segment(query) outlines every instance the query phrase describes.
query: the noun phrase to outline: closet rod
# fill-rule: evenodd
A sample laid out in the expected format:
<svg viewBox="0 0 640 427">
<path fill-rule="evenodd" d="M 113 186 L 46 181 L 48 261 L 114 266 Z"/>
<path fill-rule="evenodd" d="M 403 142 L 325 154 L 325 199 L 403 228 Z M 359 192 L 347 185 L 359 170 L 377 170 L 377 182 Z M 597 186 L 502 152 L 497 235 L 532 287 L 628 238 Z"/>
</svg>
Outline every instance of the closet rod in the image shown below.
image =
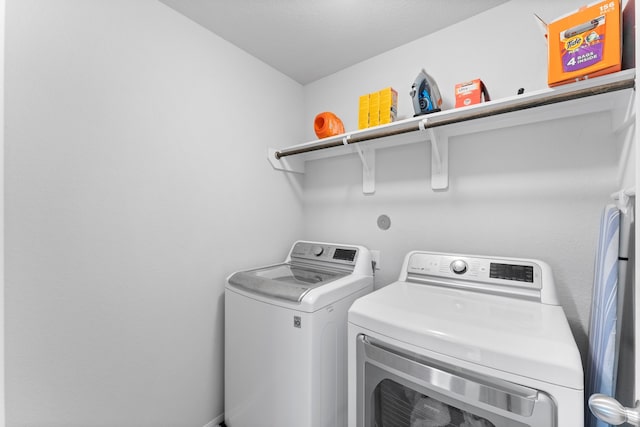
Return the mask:
<svg viewBox="0 0 640 427">
<path fill-rule="evenodd" d="M 633 88 L 636 80 L 632 77 L 628 79 L 573 91 L 568 93 L 553 93 L 537 99 L 525 99 L 504 105 L 500 105 L 480 111 L 472 110 L 457 114 L 453 117 L 447 114 L 427 116 L 405 123 L 399 122 L 395 125 L 361 131 L 349 135 L 348 144 L 364 142 L 384 137 L 412 132 L 420 130 L 420 122 L 422 122 L 425 129 L 453 124 L 538 107 L 626 89 Z M 344 134 L 333 137 L 327 138 L 320 142 L 304 146 L 287 148 L 275 152 L 275 159 L 344 145 Z"/>
</svg>

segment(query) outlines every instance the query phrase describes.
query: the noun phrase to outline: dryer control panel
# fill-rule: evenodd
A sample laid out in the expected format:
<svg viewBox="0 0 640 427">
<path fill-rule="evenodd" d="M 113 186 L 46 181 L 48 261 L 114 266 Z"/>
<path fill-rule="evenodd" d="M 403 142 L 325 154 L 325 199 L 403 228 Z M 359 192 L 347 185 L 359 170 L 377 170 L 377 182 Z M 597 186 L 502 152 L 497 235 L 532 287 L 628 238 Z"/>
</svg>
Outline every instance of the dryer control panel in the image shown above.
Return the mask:
<svg viewBox="0 0 640 427">
<path fill-rule="evenodd" d="M 404 280 L 487 293 L 498 294 L 520 298 L 536 300 L 554 305 L 558 303 L 550 267 L 543 261 L 512 258 L 499 258 L 469 255 L 415 251 L 407 255 L 403 276 L 400 280 Z"/>
</svg>

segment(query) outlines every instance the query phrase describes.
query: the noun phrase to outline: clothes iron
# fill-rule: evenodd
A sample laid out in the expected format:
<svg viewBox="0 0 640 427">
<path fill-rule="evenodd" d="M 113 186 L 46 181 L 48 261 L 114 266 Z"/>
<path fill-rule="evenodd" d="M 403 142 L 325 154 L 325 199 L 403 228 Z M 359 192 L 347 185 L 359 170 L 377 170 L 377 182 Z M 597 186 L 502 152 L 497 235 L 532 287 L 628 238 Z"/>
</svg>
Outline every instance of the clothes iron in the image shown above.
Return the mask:
<svg viewBox="0 0 640 427">
<path fill-rule="evenodd" d="M 418 75 L 412 86 L 410 93 L 413 103 L 415 113 L 414 117 L 417 116 L 440 111 L 442 103 L 442 98 L 436 83 L 423 69 Z"/>
</svg>

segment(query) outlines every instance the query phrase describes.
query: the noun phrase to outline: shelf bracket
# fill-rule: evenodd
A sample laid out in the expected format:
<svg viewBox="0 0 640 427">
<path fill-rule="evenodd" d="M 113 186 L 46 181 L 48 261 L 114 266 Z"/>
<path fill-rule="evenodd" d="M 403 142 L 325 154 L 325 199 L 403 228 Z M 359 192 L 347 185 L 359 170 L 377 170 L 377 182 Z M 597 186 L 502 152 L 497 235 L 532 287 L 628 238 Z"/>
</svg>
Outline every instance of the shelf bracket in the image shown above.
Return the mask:
<svg viewBox="0 0 640 427">
<path fill-rule="evenodd" d="M 273 148 L 268 148 L 268 159 L 274 169 L 287 172 L 297 173 L 304 174 L 305 170 L 304 160 L 300 158 L 296 158 L 292 156 L 276 158 L 276 154 L 277 150 Z"/>
<path fill-rule="evenodd" d="M 619 133 L 629 127 L 633 124 L 635 124 L 635 91 L 636 90 L 632 91 L 628 101 L 624 115 L 623 114 L 624 119 L 618 121 L 616 124 L 614 120 L 622 115 L 615 114 L 613 115 L 614 121 L 614 133 Z"/>
<path fill-rule="evenodd" d="M 375 150 L 371 149 L 367 149 L 363 150 L 360 145 L 357 143 L 352 145 L 355 149 L 360 158 L 362 164 L 363 178 L 363 194 L 373 194 L 375 191 Z M 349 145 L 349 140 L 351 136 L 347 134 L 342 141 L 345 146 Z"/>
<path fill-rule="evenodd" d="M 419 130 L 427 132 L 431 147 L 431 186 L 433 190 L 446 190 L 448 187 L 448 136 L 443 133 L 437 135 L 433 128 L 427 128 L 426 126 L 428 121 L 427 117 L 419 122 Z"/>
</svg>

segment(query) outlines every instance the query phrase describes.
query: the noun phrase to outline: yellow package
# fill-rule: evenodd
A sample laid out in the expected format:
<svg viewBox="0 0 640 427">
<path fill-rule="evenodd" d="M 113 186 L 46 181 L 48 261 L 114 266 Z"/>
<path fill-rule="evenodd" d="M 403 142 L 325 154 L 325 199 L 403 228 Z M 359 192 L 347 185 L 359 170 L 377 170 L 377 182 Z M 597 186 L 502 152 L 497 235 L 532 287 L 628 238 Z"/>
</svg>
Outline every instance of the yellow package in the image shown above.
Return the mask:
<svg viewBox="0 0 640 427">
<path fill-rule="evenodd" d="M 380 123 L 380 92 L 374 92 L 369 94 L 369 127 L 378 126 Z"/>
<path fill-rule="evenodd" d="M 385 124 L 390 123 L 395 121 L 397 116 L 397 91 L 390 87 L 389 87 L 379 91 L 379 101 L 380 105 L 379 110 L 379 124 Z"/>
<path fill-rule="evenodd" d="M 358 129 L 364 129 L 369 127 L 369 94 L 360 96 L 359 101 L 358 124 Z"/>
</svg>

